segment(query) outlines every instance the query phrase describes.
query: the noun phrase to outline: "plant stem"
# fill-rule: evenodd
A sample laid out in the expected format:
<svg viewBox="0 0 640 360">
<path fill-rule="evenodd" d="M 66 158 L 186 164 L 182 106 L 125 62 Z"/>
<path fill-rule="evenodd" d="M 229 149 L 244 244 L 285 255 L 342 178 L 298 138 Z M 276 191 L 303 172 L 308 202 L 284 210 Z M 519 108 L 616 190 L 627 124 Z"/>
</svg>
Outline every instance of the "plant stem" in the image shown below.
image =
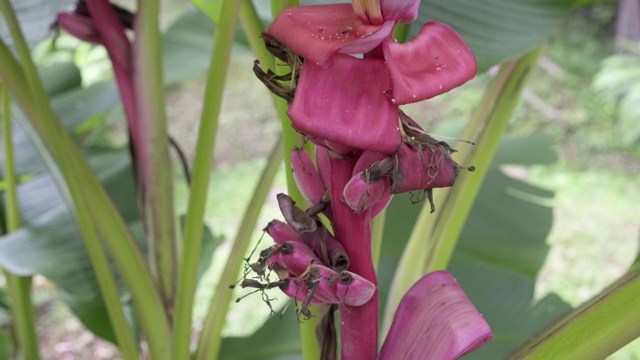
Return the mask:
<svg viewBox="0 0 640 360">
<path fill-rule="evenodd" d="M 210 359 L 217 359 L 221 343 L 221 332 L 233 292 L 229 289 L 229 285 L 235 283 L 250 241 L 251 235 L 254 231 L 262 206 L 254 204 L 263 204 L 268 194 L 276 174 L 280 167 L 283 156 L 281 141 L 278 141 L 274 146 L 268 158 L 267 163 L 260 176 L 258 184 L 246 209 L 236 236 L 226 264 L 217 286 L 206 317 L 195 358 L 199 360 Z"/>
<path fill-rule="evenodd" d="M 377 278 L 372 260 L 371 245 L 371 210 L 355 213 L 350 207 L 345 204 L 342 191 L 331 191 L 331 208 L 333 216 L 332 223 L 335 237 L 343 246 L 350 259 L 349 271 L 359 275 L 377 286 Z M 378 289 L 366 304 L 352 307 L 340 306 L 340 318 L 342 359 L 375 359 L 377 355 L 378 313 Z M 331 182 L 329 189 L 343 189 L 352 176 L 357 157 L 350 159 L 335 159 L 330 157 L 331 175 Z"/>
<path fill-rule="evenodd" d="M 141 153 L 136 154 L 138 166 L 142 167 L 142 184 L 145 221 L 152 269 L 156 271 L 156 278 L 164 303 L 167 315 L 171 322 L 174 306 L 180 248 L 178 242 L 174 204 L 172 174 L 169 153 L 169 144 L 164 104 L 164 85 L 162 71 L 161 45 L 158 20 L 160 4 L 158 0 L 138 1 L 138 8 L 135 25 L 135 37 L 133 49 L 133 79 L 137 102 L 137 115 L 136 120 L 139 127 L 141 139 Z"/>
<path fill-rule="evenodd" d="M 17 276 L 5 271 L 5 275 L 14 321 L 17 331 L 17 341 L 25 359 L 40 359 L 34 311 L 31 300 L 31 284 L 32 278 Z M 20 228 L 20 217 L 17 193 L 16 172 L 14 158 L 11 120 L 10 97 L 4 86 L 0 83 L 0 100 L 2 104 L 2 117 L 3 125 L 2 129 L 4 148 L 4 174 L 6 187 L 5 191 L 6 227 L 7 234 Z"/>
<path fill-rule="evenodd" d="M 573 311 L 569 315 L 554 323 L 532 340 L 527 343 L 510 358 L 514 359 L 604 359 L 622 347 L 640 336 L 640 303 L 637 298 L 640 291 L 640 269 L 634 269 L 628 273 L 591 300 Z"/>
<path fill-rule="evenodd" d="M 239 5 L 239 1 L 227 1 L 222 4 L 222 11 L 217 29 L 226 29 L 222 31 L 216 31 L 213 40 L 213 49 L 204 97 L 203 109 L 201 115 L 194 165 L 184 232 L 184 245 L 180 267 L 175 319 L 173 359 L 189 359 L 193 302 L 196 287 L 199 256 L 201 251 L 205 209 L 218 122 L 226 76 L 228 71 L 230 54 L 234 39 Z"/>
</svg>

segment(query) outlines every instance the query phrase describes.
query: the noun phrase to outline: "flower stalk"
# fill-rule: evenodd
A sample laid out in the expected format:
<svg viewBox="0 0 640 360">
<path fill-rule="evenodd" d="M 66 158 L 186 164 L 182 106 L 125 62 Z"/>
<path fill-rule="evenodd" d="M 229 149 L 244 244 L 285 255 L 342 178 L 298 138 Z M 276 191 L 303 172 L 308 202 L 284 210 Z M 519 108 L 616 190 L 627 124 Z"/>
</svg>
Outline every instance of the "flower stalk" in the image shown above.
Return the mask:
<svg viewBox="0 0 640 360">
<path fill-rule="evenodd" d="M 414 21 L 417 15 L 418 1 L 399 1 L 354 0 L 353 4 L 336 4 L 286 8 L 276 18 L 262 38 L 270 52 L 290 66 L 289 73 L 276 73 L 254 65 L 254 72 L 270 90 L 287 101 L 293 127 L 316 145 L 316 162 L 314 166 L 299 149 L 292 154 L 294 176 L 309 204 L 308 210 L 280 204 L 282 212 L 293 233 L 290 237 L 304 239 L 310 225 L 321 223 L 320 212 L 330 221 L 333 237 L 339 242 L 349 260 L 344 269 L 364 279 L 375 286 L 377 282 L 372 254 L 371 219 L 383 211 L 394 193 L 422 190 L 433 209 L 432 188 L 451 186 L 462 168 L 449 155 L 454 151 L 445 142 L 435 140 L 399 109 L 400 105 L 427 99 L 460 85 L 475 75 L 475 60 L 467 45 L 453 29 L 441 23 L 426 23 L 417 38 L 406 44 L 397 44 L 390 35 L 396 24 Z M 270 232 L 279 245 L 263 251 L 258 262 L 250 267 L 264 283 L 246 278 L 244 284 L 262 291 L 278 286 L 288 295 L 301 302 L 296 311 L 305 319 L 309 317 L 308 305 L 315 303 L 335 304 L 328 295 L 322 279 L 301 273 L 306 261 L 313 272 L 317 262 L 328 264 L 322 248 L 313 250 L 320 260 L 309 260 L 309 251 L 293 246 L 285 250 L 286 243 Z M 378 298 L 375 290 L 371 297 L 355 306 L 346 302 L 339 304 L 343 359 L 371 359 L 377 357 Z M 492 335 L 481 316 L 472 323 L 482 324 L 483 330 L 474 331 L 464 352 L 449 348 L 457 356 L 486 342 Z M 279 281 L 270 281 L 265 266 L 278 275 Z M 417 335 L 395 330 L 396 339 Z M 333 359 L 337 355 L 322 351 L 322 359 Z M 292 255 L 296 262 L 273 260 Z M 418 64 L 408 60 L 418 57 L 426 60 Z M 321 324 L 329 324 L 324 314 Z M 362 58 L 352 57 L 351 54 L 363 54 Z M 319 329 L 320 333 L 331 334 L 328 330 Z M 327 335 L 318 338 L 326 341 Z"/>
</svg>

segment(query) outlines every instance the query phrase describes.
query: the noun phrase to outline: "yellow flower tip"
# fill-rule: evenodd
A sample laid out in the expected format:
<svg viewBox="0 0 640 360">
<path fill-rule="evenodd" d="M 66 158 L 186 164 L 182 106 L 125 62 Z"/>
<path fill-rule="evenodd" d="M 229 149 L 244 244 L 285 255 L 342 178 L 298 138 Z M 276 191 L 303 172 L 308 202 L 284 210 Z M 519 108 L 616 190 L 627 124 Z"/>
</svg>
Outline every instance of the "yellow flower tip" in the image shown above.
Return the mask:
<svg viewBox="0 0 640 360">
<path fill-rule="evenodd" d="M 352 5 L 355 13 L 362 22 L 366 24 L 375 25 L 381 25 L 384 21 L 380 4 L 380 0 L 353 0 Z"/>
</svg>

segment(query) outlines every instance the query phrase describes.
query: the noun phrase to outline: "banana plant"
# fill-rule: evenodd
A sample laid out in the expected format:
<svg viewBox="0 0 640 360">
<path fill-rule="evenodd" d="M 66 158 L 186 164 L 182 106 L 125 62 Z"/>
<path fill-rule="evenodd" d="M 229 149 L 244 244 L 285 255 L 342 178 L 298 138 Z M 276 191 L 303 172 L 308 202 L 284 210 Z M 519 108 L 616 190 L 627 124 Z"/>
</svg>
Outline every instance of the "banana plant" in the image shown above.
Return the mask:
<svg viewBox="0 0 640 360">
<path fill-rule="evenodd" d="M 160 1 L 138 1 L 135 9 L 126 9 L 104 0 L 78 1 L 72 9 L 46 9 L 47 20 L 74 37 L 106 50 L 114 79 L 83 88 L 78 68 L 70 62 L 47 74 L 33 59 L 25 25 L 33 8 L 20 11 L 19 2 L 0 1 L 5 30 L 0 41 L 0 79 L 2 86 L 4 216 L 0 251 L 15 327 L 13 353 L 32 359 L 40 358 L 31 295 L 31 276 L 40 273 L 56 284 L 76 315 L 93 332 L 117 345 L 123 358 L 181 359 L 292 358 L 316 359 L 477 358 L 533 358 L 606 356 L 640 335 L 640 330 L 630 321 L 640 309 L 632 299 L 639 280 L 633 270 L 593 300 L 574 310 L 553 295 L 533 305 L 533 280 L 547 253 L 544 239 L 551 226 L 551 212 L 534 199 L 552 195 L 500 173 L 500 164 L 550 162 L 554 157 L 546 138 L 508 139 L 503 136 L 548 36 L 571 8 L 585 2 L 510 1 L 354 0 L 350 3 L 279 1 L 266 2 L 193 0 L 200 12 L 190 9 L 162 34 Z M 212 248 L 219 242 L 204 224 L 206 202 L 211 183 L 219 116 L 233 45 L 249 47 L 257 59 L 251 72 L 266 86 L 281 123 L 281 139 L 271 151 L 236 234 L 200 330 L 193 324 L 194 296 L 201 268 L 209 266 Z M 206 78 L 194 161 L 183 166 L 190 187 L 186 213 L 182 219 L 175 206 L 171 151 L 176 146 L 167 134 L 165 84 L 204 73 Z M 446 93 L 495 66 L 500 70 L 488 79 L 484 95 L 459 136 L 475 145 L 450 145 L 424 129 L 401 107 Z M 248 338 L 221 338 L 232 296 L 231 283 L 263 298 L 274 317 Z M 79 146 L 77 130 L 119 104 L 124 111 L 129 148 L 108 150 Z M 283 161 L 288 192 L 276 195 L 282 218 L 260 225 L 257 218 Z M 273 242 L 254 252 L 247 248 L 258 224 Z M 270 308 L 273 295 L 289 299 L 285 310 Z M 76 108 L 78 99 L 91 106 Z"/>
</svg>

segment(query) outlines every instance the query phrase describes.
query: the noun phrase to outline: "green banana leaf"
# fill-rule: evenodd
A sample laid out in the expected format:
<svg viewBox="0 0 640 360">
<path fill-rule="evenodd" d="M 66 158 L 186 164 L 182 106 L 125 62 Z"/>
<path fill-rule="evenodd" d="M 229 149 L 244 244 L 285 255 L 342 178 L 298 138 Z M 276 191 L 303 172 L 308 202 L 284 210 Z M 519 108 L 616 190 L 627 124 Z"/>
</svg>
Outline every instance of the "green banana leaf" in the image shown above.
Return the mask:
<svg viewBox="0 0 640 360">
<path fill-rule="evenodd" d="M 485 72 L 489 68 L 506 60 L 513 59 L 534 48 L 542 42 L 556 29 L 576 0 L 532 0 L 520 1 L 498 0 L 422 0 L 418 18 L 410 27 L 408 40 L 414 37 L 426 21 L 438 21 L 443 22 L 451 26 L 459 32 L 473 51 L 477 60 L 479 73 Z"/>
</svg>

